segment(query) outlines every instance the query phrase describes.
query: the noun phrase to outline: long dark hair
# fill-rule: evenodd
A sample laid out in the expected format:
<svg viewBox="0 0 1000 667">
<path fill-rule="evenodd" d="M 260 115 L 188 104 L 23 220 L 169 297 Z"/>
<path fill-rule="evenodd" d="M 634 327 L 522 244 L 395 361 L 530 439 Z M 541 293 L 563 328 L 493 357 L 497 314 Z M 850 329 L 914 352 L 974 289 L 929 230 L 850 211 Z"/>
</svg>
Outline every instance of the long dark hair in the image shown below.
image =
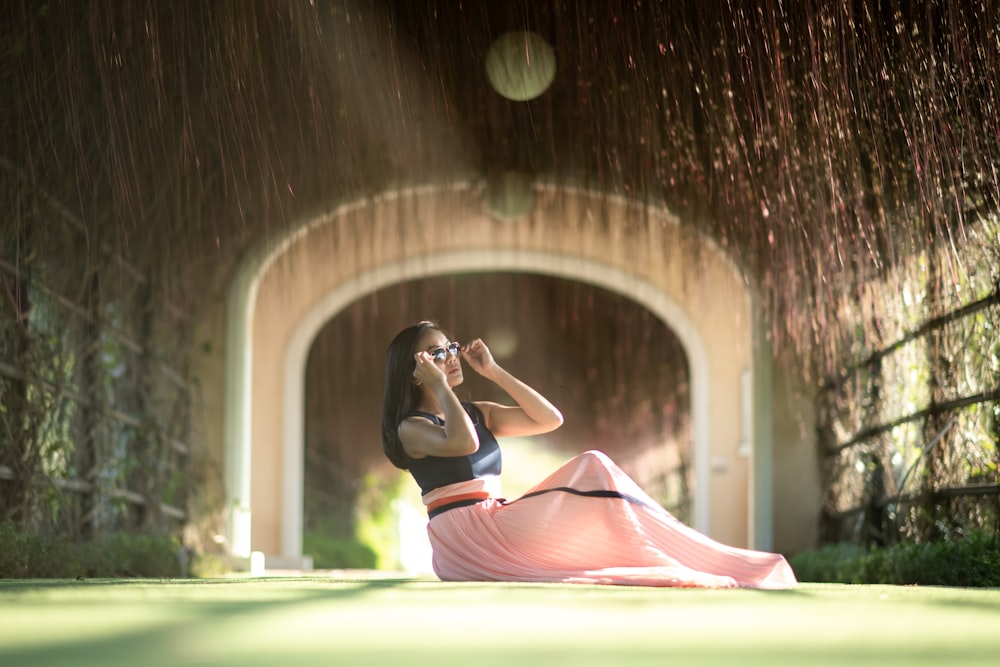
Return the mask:
<svg viewBox="0 0 1000 667">
<path fill-rule="evenodd" d="M 382 409 L 381 436 L 384 453 L 395 466 L 402 469 L 408 469 L 412 460 L 405 452 L 398 435 L 398 428 L 403 419 L 417 407 L 420 397 L 420 390 L 413 380 L 413 374 L 416 366 L 414 358 L 416 343 L 425 332 L 431 330 L 442 331 L 435 322 L 425 320 L 406 328 L 399 332 L 389 345 L 386 356 L 385 383 Z"/>
</svg>

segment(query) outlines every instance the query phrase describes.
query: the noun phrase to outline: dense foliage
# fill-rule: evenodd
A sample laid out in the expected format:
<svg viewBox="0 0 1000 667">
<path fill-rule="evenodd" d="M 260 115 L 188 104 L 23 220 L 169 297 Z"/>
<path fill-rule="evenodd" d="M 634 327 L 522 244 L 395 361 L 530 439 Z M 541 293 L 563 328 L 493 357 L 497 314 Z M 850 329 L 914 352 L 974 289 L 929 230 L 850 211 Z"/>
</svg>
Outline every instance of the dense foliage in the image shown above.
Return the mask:
<svg viewBox="0 0 1000 667">
<path fill-rule="evenodd" d="M 186 576 L 188 567 L 187 554 L 175 539 L 123 533 L 113 533 L 94 540 L 74 543 L 60 538 L 21 532 L 11 521 L 2 521 L 0 525 L 0 578 L 93 578 L 126 577 L 162 578 Z"/>
<path fill-rule="evenodd" d="M 924 543 L 897 544 L 889 547 L 870 549 L 851 543 L 830 544 L 814 551 L 805 552 L 792 557 L 790 562 L 799 580 L 805 582 L 826 582 L 854 584 L 932 585 L 974 587 L 1000 587 L 1000 535 L 985 533 L 976 533 L 959 540 Z"/>
</svg>

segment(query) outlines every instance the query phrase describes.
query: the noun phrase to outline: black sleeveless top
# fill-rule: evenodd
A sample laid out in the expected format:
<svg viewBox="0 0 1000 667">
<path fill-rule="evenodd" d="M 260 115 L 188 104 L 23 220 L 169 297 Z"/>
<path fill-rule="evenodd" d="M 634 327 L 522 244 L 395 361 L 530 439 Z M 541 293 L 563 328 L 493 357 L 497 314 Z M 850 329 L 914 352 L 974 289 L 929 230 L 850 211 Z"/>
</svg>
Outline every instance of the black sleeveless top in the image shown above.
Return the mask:
<svg viewBox="0 0 1000 667">
<path fill-rule="evenodd" d="M 480 409 L 471 403 L 461 403 L 473 422 L 479 439 L 479 449 L 471 455 L 447 457 L 428 456 L 410 461 L 409 470 L 420 487 L 422 495 L 446 485 L 470 480 L 489 475 L 499 475 L 501 471 L 501 453 L 499 445 L 494 435 L 486 426 L 484 416 Z M 414 411 L 407 416 L 423 416 L 441 427 L 445 421 L 433 414 L 418 411 Z"/>
</svg>

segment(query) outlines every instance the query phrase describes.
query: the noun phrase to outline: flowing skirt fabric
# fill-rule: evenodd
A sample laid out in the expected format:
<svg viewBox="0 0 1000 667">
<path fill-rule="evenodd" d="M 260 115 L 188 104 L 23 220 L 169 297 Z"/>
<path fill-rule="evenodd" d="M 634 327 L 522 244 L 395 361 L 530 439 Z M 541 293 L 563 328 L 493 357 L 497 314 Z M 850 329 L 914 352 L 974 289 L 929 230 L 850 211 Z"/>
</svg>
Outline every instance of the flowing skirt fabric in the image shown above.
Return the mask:
<svg viewBox="0 0 1000 667">
<path fill-rule="evenodd" d="M 519 499 L 508 501 L 490 498 L 476 504 L 452 509 L 433 517 L 428 524 L 435 573 L 445 581 L 523 581 L 685 587 L 741 587 L 780 590 L 796 586 L 796 577 L 782 555 L 731 547 L 717 542 L 680 522 L 654 501 L 602 452 L 588 451 L 573 458 Z M 593 495 L 580 495 L 574 492 L 598 492 Z"/>
</svg>

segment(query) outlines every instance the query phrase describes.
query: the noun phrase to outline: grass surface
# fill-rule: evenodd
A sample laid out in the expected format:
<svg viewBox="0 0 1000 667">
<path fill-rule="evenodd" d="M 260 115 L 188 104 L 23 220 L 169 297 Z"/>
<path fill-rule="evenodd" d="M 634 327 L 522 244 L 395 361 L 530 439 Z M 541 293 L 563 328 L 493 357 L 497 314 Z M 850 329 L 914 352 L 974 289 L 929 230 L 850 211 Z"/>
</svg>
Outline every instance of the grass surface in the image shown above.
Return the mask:
<svg viewBox="0 0 1000 667">
<path fill-rule="evenodd" d="M 241 666 L 456 665 L 483 667 L 498 665 L 572 665 L 576 666 L 663 665 L 852 665 L 996 665 L 1000 651 L 1000 589 L 978 589 L 804 584 L 794 591 L 692 590 L 538 584 L 445 583 L 425 580 L 294 577 L 285 578 L 185 580 L 0 581 L 0 663 L 3 667 L 209 665 Z"/>
</svg>

